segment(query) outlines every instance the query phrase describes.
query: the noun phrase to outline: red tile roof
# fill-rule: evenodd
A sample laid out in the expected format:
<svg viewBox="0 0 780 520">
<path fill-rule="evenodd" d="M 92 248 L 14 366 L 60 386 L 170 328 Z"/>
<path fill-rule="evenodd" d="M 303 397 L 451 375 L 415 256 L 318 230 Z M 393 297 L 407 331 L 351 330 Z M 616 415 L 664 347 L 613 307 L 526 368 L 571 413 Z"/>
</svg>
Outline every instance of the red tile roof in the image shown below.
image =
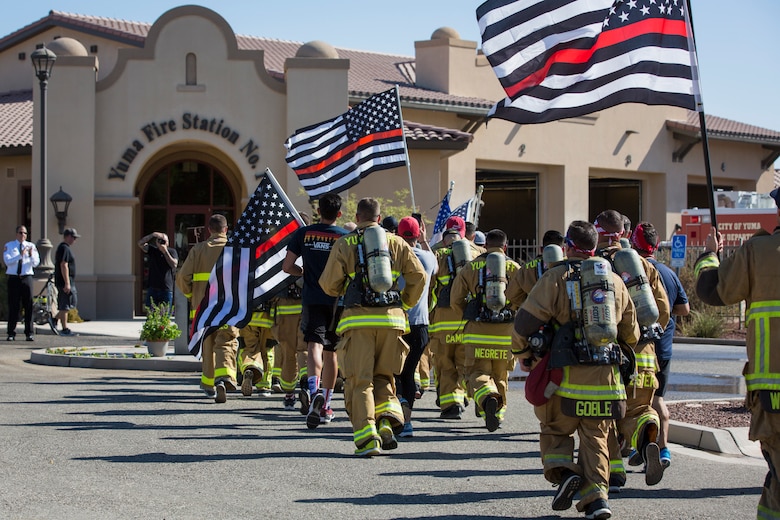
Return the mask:
<svg viewBox="0 0 780 520">
<path fill-rule="evenodd" d="M 24 147 L 30 147 L 33 140 L 33 111 L 32 90 L 0 94 L 0 149 L 21 151 Z"/>
<path fill-rule="evenodd" d="M 420 88 L 415 85 L 416 75 L 414 58 L 359 50 L 337 49 L 339 56 L 351 60 L 348 81 L 351 99 L 358 100 L 398 85 L 402 102 L 426 104 L 454 108 L 478 117 L 486 114 L 494 101 L 477 98 L 450 95 L 446 93 Z M 86 15 L 66 13 L 52 10 L 49 15 L 0 39 L 0 51 L 27 39 L 52 27 L 64 27 L 114 40 L 129 46 L 142 47 L 152 24 Z M 32 112 L 31 91 L 26 92 L 27 99 L 19 99 L 20 93 L 12 93 L 0 96 L 0 148 L 29 145 L 32 140 Z M 238 48 L 248 50 L 261 49 L 265 51 L 265 64 L 270 74 L 283 80 L 285 59 L 293 56 L 303 43 L 299 42 L 240 35 L 236 35 Z M 780 132 L 774 131 L 713 116 L 706 116 L 708 135 L 713 138 L 754 142 L 762 144 L 780 144 Z M 406 121 L 406 136 L 412 140 L 430 143 L 437 142 L 454 146 L 465 145 L 472 138 L 471 134 L 455 130 L 418 124 Z M 687 133 L 699 132 L 698 113 L 690 112 L 686 121 L 667 121 L 667 128 Z"/>
<path fill-rule="evenodd" d="M 709 138 L 718 138 L 726 140 L 747 141 L 763 144 L 776 145 L 780 144 L 780 132 L 719 117 L 705 114 L 705 124 L 707 128 L 707 134 Z M 698 135 L 701 131 L 698 112 L 689 111 L 686 121 L 667 121 L 667 128 L 692 135 Z"/>
</svg>

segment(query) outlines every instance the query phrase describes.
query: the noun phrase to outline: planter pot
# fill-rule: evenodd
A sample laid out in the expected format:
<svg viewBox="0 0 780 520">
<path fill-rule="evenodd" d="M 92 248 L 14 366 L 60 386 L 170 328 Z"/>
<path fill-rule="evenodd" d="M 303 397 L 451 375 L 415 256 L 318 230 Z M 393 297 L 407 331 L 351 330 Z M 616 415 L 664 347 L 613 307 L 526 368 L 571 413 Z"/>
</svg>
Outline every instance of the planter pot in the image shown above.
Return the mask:
<svg viewBox="0 0 780 520">
<path fill-rule="evenodd" d="M 146 341 L 147 349 L 149 353 L 152 357 L 164 357 L 167 355 L 168 345 L 169 341 Z"/>
</svg>

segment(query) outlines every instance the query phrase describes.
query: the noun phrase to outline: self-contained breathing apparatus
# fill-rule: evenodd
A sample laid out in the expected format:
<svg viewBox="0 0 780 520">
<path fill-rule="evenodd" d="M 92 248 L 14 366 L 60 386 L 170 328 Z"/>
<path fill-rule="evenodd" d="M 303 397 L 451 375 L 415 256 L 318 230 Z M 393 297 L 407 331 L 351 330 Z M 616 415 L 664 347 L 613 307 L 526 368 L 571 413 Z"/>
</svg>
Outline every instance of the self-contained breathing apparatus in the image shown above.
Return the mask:
<svg viewBox="0 0 780 520">
<path fill-rule="evenodd" d="M 357 262 L 355 275 L 348 285 L 344 297 L 344 306 L 348 308 L 357 306 L 378 307 L 387 307 L 400 304 L 400 294 L 392 276 L 392 259 L 389 251 L 386 231 L 379 225 L 356 230 L 358 238 L 357 251 Z"/>
<path fill-rule="evenodd" d="M 471 248 L 468 240 L 464 239 L 459 239 L 452 242 L 450 246 L 450 253 L 446 256 L 446 261 L 449 277 L 448 283 L 442 287 L 437 296 L 437 305 L 441 307 L 450 307 L 450 295 L 453 280 L 462 267 L 471 261 Z"/>
<path fill-rule="evenodd" d="M 538 332 L 528 336 L 528 347 L 537 359 L 551 351 L 549 367 L 554 368 L 576 365 L 619 365 L 624 382 L 629 380 L 635 369 L 635 359 L 631 348 L 621 348 L 617 340 L 617 325 L 615 313 L 615 288 L 610 279 L 612 270 L 608 261 L 597 256 L 580 262 L 568 263 L 566 286 L 571 308 L 572 320 L 554 329 L 551 324 L 545 324 Z"/>
<path fill-rule="evenodd" d="M 629 247 L 619 249 L 603 256 L 612 264 L 613 269 L 623 280 L 636 309 L 637 321 L 640 327 L 640 341 L 651 341 L 660 339 L 664 331 L 658 322 L 659 312 L 656 301 L 638 253 L 633 249 Z"/>
<path fill-rule="evenodd" d="M 484 264 L 478 271 L 478 284 L 476 288 L 476 295 L 467 303 L 463 319 L 486 323 L 506 323 L 514 320 L 515 312 L 508 307 L 505 292 L 507 283 L 506 272 L 506 257 L 503 253 L 494 252 L 487 254 Z"/>
</svg>

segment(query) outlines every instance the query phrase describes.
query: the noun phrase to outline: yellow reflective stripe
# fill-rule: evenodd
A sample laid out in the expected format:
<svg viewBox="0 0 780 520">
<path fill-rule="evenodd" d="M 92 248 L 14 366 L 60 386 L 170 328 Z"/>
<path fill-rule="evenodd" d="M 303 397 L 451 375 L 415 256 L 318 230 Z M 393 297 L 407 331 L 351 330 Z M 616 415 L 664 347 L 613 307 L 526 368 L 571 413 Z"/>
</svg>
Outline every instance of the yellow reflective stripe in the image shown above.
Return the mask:
<svg viewBox="0 0 780 520">
<path fill-rule="evenodd" d="M 373 423 L 367 425 L 363 428 L 354 432 L 353 437 L 354 441 L 357 446 L 361 446 L 367 442 L 378 436 L 377 431 Z"/>
<path fill-rule="evenodd" d="M 192 277 L 192 281 L 195 282 L 206 282 L 208 281 L 210 276 L 210 272 L 206 272 L 204 273 L 193 273 Z"/>
<path fill-rule="evenodd" d="M 278 315 L 287 315 L 300 314 L 302 311 L 302 304 L 293 304 L 291 305 L 278 305 L 276 308 Z"/>
<path fill-rule="evenodd" d="M 204 375 L 203 376 L 202 374 L 201 379 L 202 386 L 213 387 L 214 385 L 214 378 L 211 378 Z"/>
<path fill-rule="evenodd" d="M 437 279 L 440 284 L 444 285 L 448 285 L 452 279 L 452 277 L 448 272 L 446 275 L 438 276 Z"/>
<path fill-rule="evenodd" d="M 222 377 L 227 377 L 235 381 L 236 373 L 235 369 L 229 369 L 226 367 L 222 367 L 220 368 L 215 368 L 215 379 Z"/>
<path fill-rule="evenodd" d="M 699 275 L 702 270 L 719 267 L 719 261 L 717 257 L 713 252 L 707 255 L 702 257 L 696 264 L 694 270 L 694 278 L 698 279 Z"/>
<path fill-rule="evenodd" d="M 442 321 L 429 324 L 429 333 L 433 333 L 449 331 L 449 332 L 453 331 L 462 330 L 468 320 L 458 320 L 454 321 Z"/>
<path fill-rule="evenodd" d="M 192 293 L 183 293 L 184 295 L 187 299 L 191 299 L 192 295 Z"/>
<path fill-rule="evenodd" d="M 403 417 L 403 411 L 401 407 L 400 402 L 396 401 L 395 403 L 388 401 L 376 404 L 375 409 L 375 416 L 380 416 L 384 414 L 391 414 L 399 417 Z"/>
<path fill-rule="evenodd" d="M 511 335 L 492 335 L 469 333 L 465 333 L 463 337 L 463 343 L 466 344 L 491 345 L 498 346 L 504 346 L 508 347 L 511 346 Z"/>
<path fill-rule="evenodd" d="M 657 416 L 649 413 L 645 413 L 639 417 L 631 439 L 631 447 L 638 450 L 639 448 L 639 433 L 645 431 L 643 427 L 648 423 L 648 422 L 657 426 L 659 425 Z"/>
<path fill-rule="evenodd" d="M 479 388 L 474 394 L 474 398 L 477 403 L 481 403 L 484 399 L 491 395 L 499 395 L 497 388 L 493 385 L 486 384 Z"/>
<path fill-rule="evenodd" d="M 193 319 L 195 317 L 196 311 L 198 309 L 192 309 L 189 311 L 189 315 L 190 319 Z"/>
<path fill-rule="evenodd" d="M 636 359 L 637 368 L 646 368 L 655 370 L 655 366 L 656 358 L 655 354 L 651 353 L 642 353 L 635 355 Z"/>
<path fill-rule="evenodd" d="M 356 315 L 342 318 L 339 322 L 336 332 L 339 336 L 342 332 L 355 328 L 393 328 L 406 331 L 408 328 L 408 323 L 405 316 L 389 316 L 385 314 L 379 315 Z"/>
<path fill-rule="evenodd" d="M 252 317 L 248 325 L 263 328 L 272 328 L 274 324 L 274 321 L 268 317 L 268 315 L 264 313 L 253 313 Z"/>
<path fill-rule="evenodd" d="M 568 455 L 556 453 L 552 453 L 550 454 L 545 454 L 543 457 L 543 461 L 546 465 L 547 462 L 553 463 L 557 466 L 562 466 L 568 463 L 573 463 L 573 455 Z"/>
<path fill-rule="evenodd" d="M 746 324 L 753 329 L 754 344 L 747 347 L 753 348 L 753 372 L 745 375 L 747 390 L 780 390 L 780 373 L 771 372 L 770 346 L 771 338 L 770 320 L 780 318 L 780 300 L 753 301 L 746 312 Z"/>
<path fill-rule="evenodd" d="M 555 393 L 560 396 L 572 399 L 585 400 L 625 400 L 626 396 L 625 387 L 620 382 L 620 376 L 617 372 L 617 368 L 613 367 L 614 376 L 617 384 L 613 386 L 607 385 L 585 385 L 572 383 L 569 379 L 571 367 L 563 367 L 564 374 L 561 384 Z"/>
<path fill-rule="evenodd" d="M 757 520 L 780 520 L 780 511 L 774 511 L 758 503 L 757 512 Z"/>
</svg>

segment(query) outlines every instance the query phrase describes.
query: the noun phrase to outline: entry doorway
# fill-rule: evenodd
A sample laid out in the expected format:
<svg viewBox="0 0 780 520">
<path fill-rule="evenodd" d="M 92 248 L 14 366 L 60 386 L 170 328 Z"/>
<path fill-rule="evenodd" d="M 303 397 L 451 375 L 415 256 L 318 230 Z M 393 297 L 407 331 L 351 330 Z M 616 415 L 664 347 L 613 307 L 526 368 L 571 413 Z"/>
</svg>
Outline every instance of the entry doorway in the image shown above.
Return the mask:
<svg viewBox="0 0 780 520">
<path fill-rule="evenodd" d="M 179 257 L 179 267 L 183 264 L 191 247 L 208 238 L 207 224 L 210 216 L 217 213 L 224 215 L 231 228 L 235 221 L 235 202 L 237 197 L 223 173 L 215 167 L 203 161 L 184 160 L 172 162 L 160 168 L 151 178 L 141 195 L 141 231 L 135 242 L 141 237 L 156 231 L 166 232 Z M 138 248 L 141 284 L 136 289 L 136 314 L 145 314 L 143 309 L 148 277 L 148 268 L 145 254 Z"/>
<path fill-rule="evenodd" d="M 642 219 L 642 181 L 611 178 L 590 178 L 589 183 L 589 203 L 590 221 L 593 222 L 600 212 L 610 209 L 617 211 L 631 219 L 632 227 Z"/>
</svg>

